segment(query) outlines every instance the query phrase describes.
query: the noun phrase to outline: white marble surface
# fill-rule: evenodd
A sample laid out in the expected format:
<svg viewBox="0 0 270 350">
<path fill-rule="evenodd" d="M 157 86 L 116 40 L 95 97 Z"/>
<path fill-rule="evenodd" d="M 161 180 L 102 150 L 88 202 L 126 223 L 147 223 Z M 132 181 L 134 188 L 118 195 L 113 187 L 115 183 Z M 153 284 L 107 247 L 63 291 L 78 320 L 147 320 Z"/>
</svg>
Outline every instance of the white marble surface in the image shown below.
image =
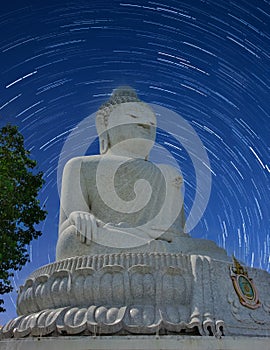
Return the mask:
<svg viewBox="0 0 270 350">
<path fill-rule="evenodd" d="M 97 116 L 97 129 L 99 133 L 101 149 L 101 155 L 75 158 L 68 162 L 63 173 L 61 197 L 61 208 L 59 230 L 59 237 L 57 245 L 57 259 L 59 260 L 73 256 L 100 253 L 109 253 L 123 251 L 138 251 L 134 248 L 140 247 L 141 251 L 158 251 L 162 252 L 181 251 L 181 247 L 179 237 L 189 237 L 184 232 L 184 223 L 183 200 L 181 192 L 182 178 L 176 169 L 167 165 L 158 165 L 151 163 L 147 159 L 155 140 L 156 130 L 156 117 L 151 108 L 141 102 L 126 102 L 113 105 L 109 111 L 99 112 Z M 162 242 L 151 242 L 157 240 Z"/>
<path fill-rule="evenodd" d="M 151 334 L 171 332 L 188 336 L 192 334 L 215 337 L 236 335 L 257 336 L 268 336 L 270 331 L 270 302 L 269 293 L 270 275 L 263 270 L 248 268 L 248 274 L 253 280 L 257 290 L 260 304 L 254 310 L 242 305 L 231 280 L 230 269 L 232 262 L 211 259 L 207 256 L 164 253 L 122 253 L 70 258 L 43 267 L 33 273 L 21 288 L 18 299 L 18 311 L 21 316 L 13 320 L 2 329 L 2 337 L 7 338 L 13 337 L 18 338 L 33 336 L 96 334 Z"/>
<path fill-rule="evenodd" d="M 232 259 L 212 241 L 192 238 L 183 231 L 185 223 L 181 190 L 182 179 L 177 170 L 169 166 L 156 165 L 148 161 L 147 157 L 155 138 L 156 119 L 152 111 L 131 93 L 131 97 L 123 96 L 121 104 L 111 102 L 97 113 L 97 126 L 101 143 L 101 155 L 75 158 L 68 162 L 64 170 L 61 200 L 61 211 L 57 249 L 57 261 L 33 272 L 20 289 L 17 303 L 18 317 L 4 326 L 0 333 L 1 338 L 16 338 L 16 340 L 1 340 L 0 350 L 7 346 L 13 349 L 34 347 L 41 336 L 85 335 L 77 345 L 83 348 L 85 338 L 92 341 L 83 349 L 173 349 L 182 345 L 182 349 L 254 349 L 254 336 L 270 336 L 270 300 L 269 296 L 270 274 L 264 271 L 252 268 L 236 271 L 232 266 Z M 127 334 L 163 335 L 168 334 L 185 334 L 186 338 L 178 337 L 136 338 L 128 338 Z M 74 339 L 66 344 L 66 340 L 62 338 L 51 338 L 58 344 L 57 349 L 74 349 Z M 97 343 L 94 337 L 87 336 L 115 334 L 111 343 L 105 336 Z M 245 274 L 238 281 L 246 282 L 235 289 L 232 279 L 237 282 L 239 273 Z M 233 335 L 247 335 L 248 342 L 243 338 L 234 342 Z M 42 339 L 39 344 L 51 347 L 49 339 Z M 265 338 L 256 338 L 261 344 L 261 350 L 266 345 Z M 35 337 L 24 342 L 20 338 Z M 205 336 L 193 338 L 191 334 Z M 128 348 L 123 340 L 127 339 Z"/>
<path fill-rule="evenodd" d="M 269 337 L 225 337 L 220 339 L 211 337 L 181 336 L 157 336 L 101 336 L 103 337 L 96 336 L 66 337 L 32 338 L 16 340 L 9 339 L 0 341 L 0 350 L 61 350 L 222 350 L 252 350 L 256 349 L 265 350 L 269 350 Z"/>
</svg>

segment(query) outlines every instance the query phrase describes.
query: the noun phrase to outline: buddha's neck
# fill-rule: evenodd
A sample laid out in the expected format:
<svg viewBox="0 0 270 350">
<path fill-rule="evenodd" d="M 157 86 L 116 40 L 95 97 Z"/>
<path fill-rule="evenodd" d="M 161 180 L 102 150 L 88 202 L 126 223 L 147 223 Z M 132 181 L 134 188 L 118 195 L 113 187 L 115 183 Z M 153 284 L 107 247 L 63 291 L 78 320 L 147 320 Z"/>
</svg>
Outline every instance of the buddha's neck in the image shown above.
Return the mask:
<svg viewBox="0 0 270 350">
<path fill-rule="evenodd" d="M 109 149 L 106 153 L 107 156 L 114 156 L 125 157 L 135 159 L 142 159 L 147 160 L 148 156 L 147 155 L 143 155 L 135 152 L 132 152 L 124 150 L 119 150 L 115 151 L 111 149 Z"/>
</svg>

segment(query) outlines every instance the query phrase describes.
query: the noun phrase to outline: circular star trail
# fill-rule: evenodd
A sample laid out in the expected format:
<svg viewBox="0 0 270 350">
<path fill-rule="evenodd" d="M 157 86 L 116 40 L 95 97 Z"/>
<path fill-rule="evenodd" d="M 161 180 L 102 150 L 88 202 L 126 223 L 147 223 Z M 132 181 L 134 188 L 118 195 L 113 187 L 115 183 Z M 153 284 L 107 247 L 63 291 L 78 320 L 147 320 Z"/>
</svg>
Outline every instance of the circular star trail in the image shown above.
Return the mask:
<svg viewBox="0 0 270 350">
<path fill-rule="evenodd" d="M 22 283 L 29 273 L 40 266 L 54 261 L 58 227 L 59 199 L 57 187 L 57 169 L 59 155 L 67 137 L 83 119 L 95 112 L 109 97 L 113 89 L 120 85 L 129 85 L 135 88 L 140 98 L 146 102 L 161 105 L 179 114 L 194 128 L 206 148 L 211 165 L 212 185 L 210 200 L 202 219 L 190 234 L 194 237 L 211 239 L 248 265 L 270 270 L 270 218 L 268 204 L 270 200 L 270 168 L 269 155 L 270 113 L 269 96 L 270 74 L 270 0 L 242 0 L 234 1 L 218 0 L 142 1 L 138 0 L 84 1 L 57 1 L 24 1 L 7 3 L 1 7 L 0 22 L 1 81 L 0 90 L 0 126 L 10 123 L 18 125 L 25 138 L 26 145 L 44 173 L 45 184 L 39 198 L 49 212 L 47 218 L 41 226 L 44 235 L 29 247 L 31 262 L 13 278 L 15 288 Z M 190 160 L 181 147 L 174 147 L 185 181 L 185 210 L 189 213 L 194 197 L 196 181 Z M 15 315 L 16 292 L 5 297 L 7 313 L 3 315 L 3 323 Z"/>
</svg>

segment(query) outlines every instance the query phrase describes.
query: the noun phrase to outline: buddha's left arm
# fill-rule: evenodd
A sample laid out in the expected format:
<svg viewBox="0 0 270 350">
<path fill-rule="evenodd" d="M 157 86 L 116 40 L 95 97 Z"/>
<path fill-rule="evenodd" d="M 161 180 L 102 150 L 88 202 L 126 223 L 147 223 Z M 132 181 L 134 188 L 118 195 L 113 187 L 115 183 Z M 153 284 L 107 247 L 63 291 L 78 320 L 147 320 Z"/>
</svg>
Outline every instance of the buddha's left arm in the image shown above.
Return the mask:
<svg viewBox="0 0 270 350">
<path fill-rule="evenodd" d="M 184 229 L 184 214 L 183 197 L 181 189 L 183 183 L 183 179 L 178 170 L 171 166 L 162 164 L 158 166 L 162 171 L 166 184 L 166 194 L 164 204 L 163 202 L 160 218 L 160 223 L 161 227 L 165 228 L 170 230 L 168 232 L 176 231 L 177 232 L 182 233 Z"/>
</svg>

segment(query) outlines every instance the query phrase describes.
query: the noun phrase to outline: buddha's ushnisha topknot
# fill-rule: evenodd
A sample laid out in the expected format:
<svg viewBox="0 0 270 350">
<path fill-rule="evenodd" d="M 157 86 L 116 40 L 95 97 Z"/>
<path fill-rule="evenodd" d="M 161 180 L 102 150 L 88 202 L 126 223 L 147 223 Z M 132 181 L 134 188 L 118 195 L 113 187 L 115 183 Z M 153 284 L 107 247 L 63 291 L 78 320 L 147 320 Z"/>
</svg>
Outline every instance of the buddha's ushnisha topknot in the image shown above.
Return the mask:
<svg viewBox="0 0 270 350">
<path fill-rule="evenodd" d="M 101 106 L 97 112 L 96 119 L 97 124 L 101 122 L 102 124 L 101 120 L 102 120 L 105 127 L 108 125 L 108 118 L 114 107 L 115 107 L 120 104 L 130 102 L 142 102 L 138 97 L 136 91 L 132 88 L 129 86 L 121 86 L 115 89 L 114 89 L 108 101 L 102 105 Z"/>
<path fill-rule="evenodd" d="M 125 102 L 137 102 L 141 101 L 139 100 L 136 92 L 132 87 L 128 86 L 121 86 L 115 89 L 114 89 L 108 102 L 111 103 L 124 103 L 119 100 L 123 100 Z"/>
</svg>

